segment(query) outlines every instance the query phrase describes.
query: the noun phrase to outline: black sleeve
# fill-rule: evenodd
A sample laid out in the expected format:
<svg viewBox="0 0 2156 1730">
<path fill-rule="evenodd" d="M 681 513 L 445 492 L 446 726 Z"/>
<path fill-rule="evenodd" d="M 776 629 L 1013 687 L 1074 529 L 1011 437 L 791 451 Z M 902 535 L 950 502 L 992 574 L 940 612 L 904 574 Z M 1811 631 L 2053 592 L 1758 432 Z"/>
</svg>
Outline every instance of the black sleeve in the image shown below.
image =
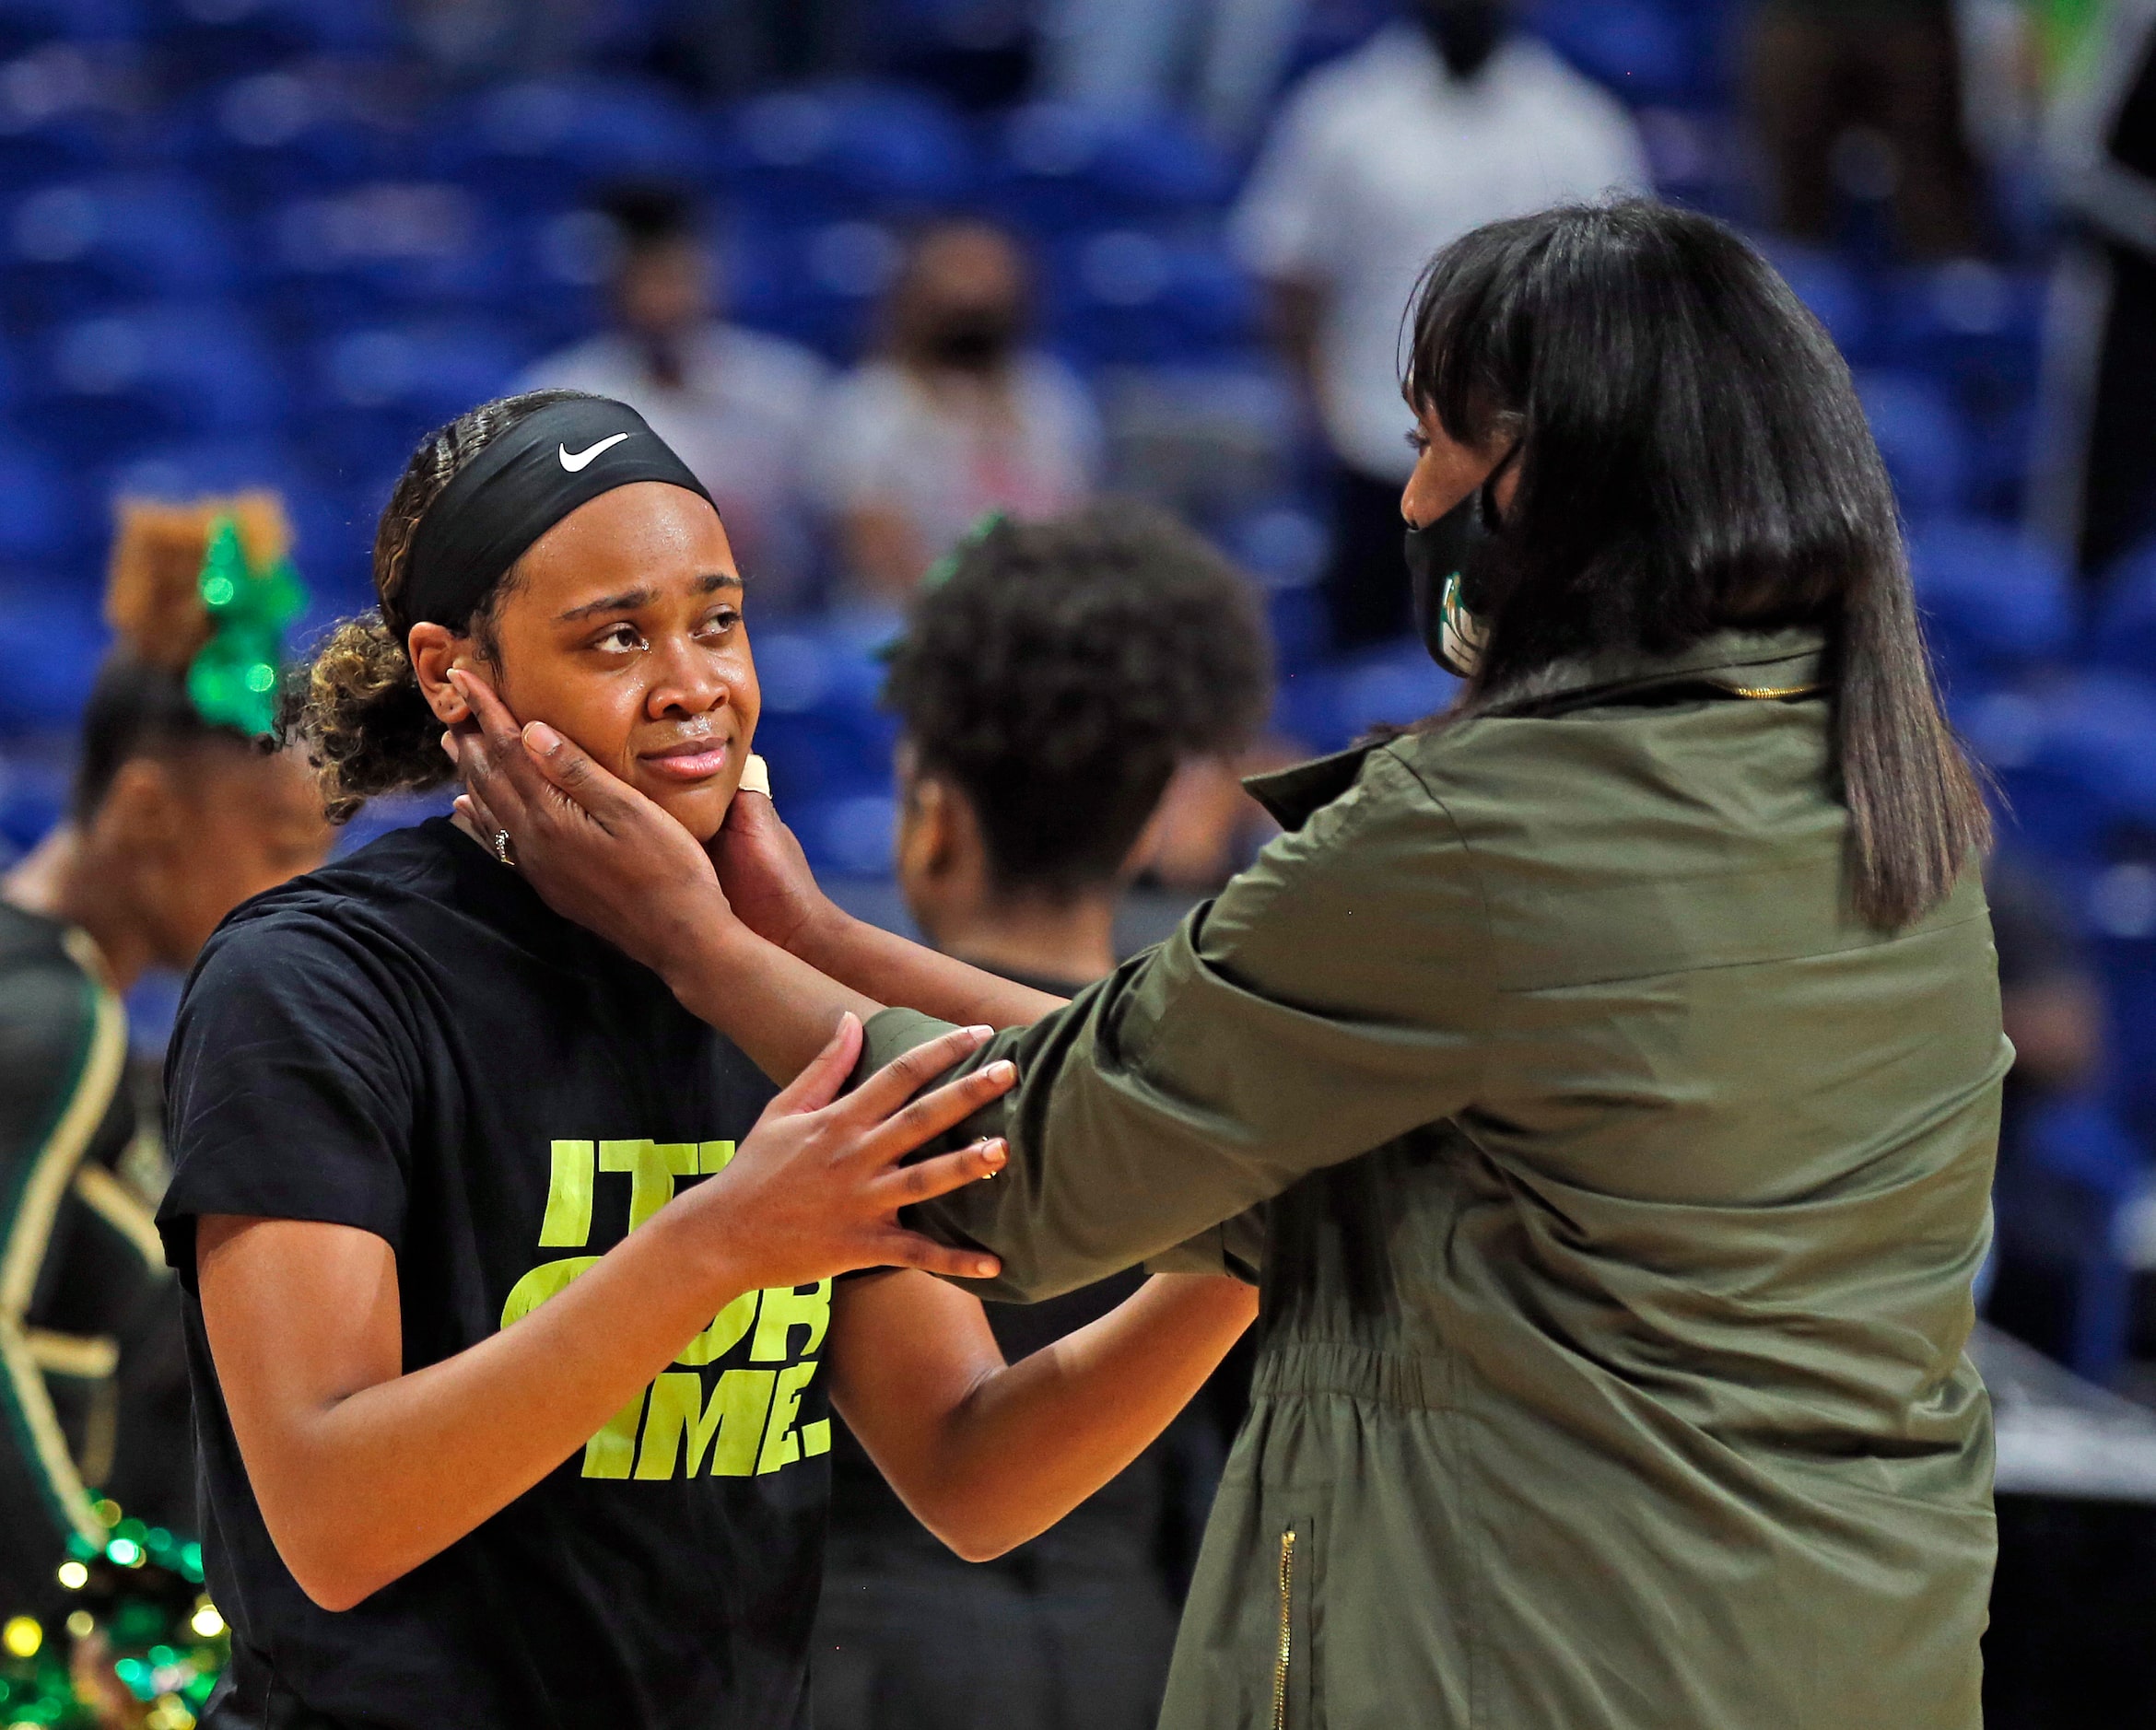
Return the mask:
<svg viewBox="0 0 2156 1730">
<path fill-rule="evenodd" d="M 378 959 L 324 920 L 289 918 L 260 920 L 220 931 L 188 984 L 175 1025 L 167 1070 L 168 1141 L 175 1170 L 158 1218 L 169 1264 L 193 1287 L 194 1222 L 203 1215 L 233 1213 L 357 1226 L 399 1246 L 404 1222 L 416 1095 L 421 1070 L 413 1039 L 395 1011 L 395 990 Z"/>
</svg>

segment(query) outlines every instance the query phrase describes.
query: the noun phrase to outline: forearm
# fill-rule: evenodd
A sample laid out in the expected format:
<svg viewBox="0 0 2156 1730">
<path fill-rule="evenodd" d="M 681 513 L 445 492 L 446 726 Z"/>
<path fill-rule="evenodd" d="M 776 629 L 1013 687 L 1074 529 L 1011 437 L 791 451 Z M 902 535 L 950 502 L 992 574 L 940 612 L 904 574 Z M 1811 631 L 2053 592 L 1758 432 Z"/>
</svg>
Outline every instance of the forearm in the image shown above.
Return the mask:
<svg viewBox="0 0 2156 1730">
<path fill-rule="evenodd" d="M 240 1428 L 240 1441 L 268 1529 L 302 1588 L 328 1608 L 346 1608 L 437 1554 L 529 1489 L 585 1444 L 736 1294 L 739 1281 L 709 1267 L 709 1252 L 679 1241 L 662 1215 L 618 1245 L 557 1296 L 510 1327 L 448 1360 L 354 1389 L 276 1427 Z M 212 1323 L 212 1343 L 224 1379 L 246 1348 Z"/>
<path fill-rule="evenodd" d="M 1065 999 L 1015 983 L 854 918 L 828 903 L 816 917 L 803 921 L 790 938 L 789 951 L 806 964 L 883 1005 L 903 1005 L 959 1025 L 985 1024 L 998 1029 L 1030 1024 L 1064 1005 Z"/>
<path fill-rule="evenodd" d="M 907 1500 L 924 1523 L 969 1561 L 989 1559 L 1044 1531 L 1130 1465 L 1189 1402 L 1257 1314 L 1257 1293 L 1240 1281 L 1213 1276 L 1157 1274 L 1114 1312 L 1018 1362 L 990 1373 L 947 1415 L 916 1479 L 906 1486 Z"/>
<path fill-rule="evenodd" d="M 864 1023 L 885 1005 L 752 931 L 729 915 L 701 923 L 672 942 L 661 975 L 685 1008 L 733 1041 L 773 1081 L 789 1082 L 824 1047 L 842 1014 L 850 1011 Z"/>
</svg>

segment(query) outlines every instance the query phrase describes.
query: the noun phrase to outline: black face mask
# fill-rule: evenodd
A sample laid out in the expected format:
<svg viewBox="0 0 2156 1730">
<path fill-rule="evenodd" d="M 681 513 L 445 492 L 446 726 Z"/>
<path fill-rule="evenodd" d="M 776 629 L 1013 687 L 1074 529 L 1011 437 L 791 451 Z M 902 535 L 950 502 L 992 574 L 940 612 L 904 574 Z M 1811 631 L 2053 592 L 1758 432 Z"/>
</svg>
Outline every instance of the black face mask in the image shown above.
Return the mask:
<svg viewBox="0 0 2156 1730">
<path fill-rule="evenodd" d="M 1447 513 L 1429 524 L 1406 530 L 1403 551 L 1410 576 L 1412 608 L 1418 632 L 1429 653 L 1440 666 L 1462 678 L 1471 678 L 1479 667 L 1494 601 L 1490 592 L 1494 535 L 1502 525 L 1495 508 L 1494 487 L 1514 459 L 1509 454 L 1482 485 Z"/>
<path fill-rule="evenodd" d="M 1009 310 L 989 307 L 955 309 L 938 319 L 924 333 L 922 346 L 927 356 L 937 364 L 963 370 L 985 372 L 994 370 L 1006 358 L 1016 342 L 1017 320 Z"/>
<path fill-rule="evenodd" d="M 1422 21 L 1454 79 L 1464 81 L 1475 78 L 1494 53 L 1506 33 L 1508 8 L 1497 0 L 1421 0 Z"/>
</svg>

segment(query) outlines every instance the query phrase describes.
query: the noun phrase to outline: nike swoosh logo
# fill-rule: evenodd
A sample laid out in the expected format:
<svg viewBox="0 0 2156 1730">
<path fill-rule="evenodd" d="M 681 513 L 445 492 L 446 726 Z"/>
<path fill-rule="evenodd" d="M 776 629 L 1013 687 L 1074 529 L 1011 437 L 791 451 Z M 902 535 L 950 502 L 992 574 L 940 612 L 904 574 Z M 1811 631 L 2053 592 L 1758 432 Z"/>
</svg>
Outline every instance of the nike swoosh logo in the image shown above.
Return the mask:
<svg viewBox="0 0 2156 1730">
<path fill-rule="evenodd" d="M 565 471 L 573 473 L 582 471 L 600 454 L 631 436 L 626 431 L 611 436 L 573 455 L 568 451 L 565 445 L 557 445 L 561 465 Z"/>
</svg>

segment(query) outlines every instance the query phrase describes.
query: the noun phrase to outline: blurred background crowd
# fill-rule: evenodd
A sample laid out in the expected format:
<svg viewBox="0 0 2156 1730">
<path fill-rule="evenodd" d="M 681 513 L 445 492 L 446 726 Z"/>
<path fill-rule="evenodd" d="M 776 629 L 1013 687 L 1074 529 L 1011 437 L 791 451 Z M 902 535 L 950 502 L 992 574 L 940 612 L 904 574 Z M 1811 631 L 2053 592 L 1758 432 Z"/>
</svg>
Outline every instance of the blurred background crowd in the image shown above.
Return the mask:
<svg viewBox="0 0 2156 1730">
<path fill-rule="evenodd" d="M 1126 943 L 1218 880 L 1262 838 L 1230 772 L 1426 712 L 1449 686 L 1410 637 L 1397 495 L 1411 462 L 1396 371 L 1401 308 L 1429 253 L 1470 227 L 1569 194 L 1643 189 L 1725 216 L 1752 232 L 1847 355 L 1902 499 L 1920 598 L 1956 722 L 1997 779 L 2005 836 L 1992 881 L 2007 1023 L 2020 1054 L 2006 1107 L 1988 1318 L 2076 1380 L 1994 1335 L 2004 1490 L 2030 1496 L 2009 1525 L 1994 1654 L 1994 1722 L 2074 1724 L 2118 1688 L 2146 1711 L 2156 1678 L 2104 1654 L 2155 1575 L 2156 1446 L 2132 1406 L 2156 1404 L 2156 0 L 0 0 L 0 869 L 36 847 L 68 811 L 83 719 L 111 639 L 106 589 L 117 502 L 275 491 L 308 599 L 298 633 L 367 606 L 372 521 L 418 435 L 478 401 L 523 385 L 583 387 L 635 403 L 710 487 L 747 577 L 775 789 L 815 864 L 867 906 L 907 917 L 889 882 L 900 822 L 882 649 L 922 580 L 989 511 L 1025 522 L 1132 497 L 1203 536 L 1237 573 L 1274 643 L 1270 721 L 1237 759 L 1192 754 L 1145 834 Z M 155 1058 L 179 958 L 146 952 L 129 1012 L 136 1048 Z M 178 1702 L 144 1658 L 119 1698 Z M 187 1535 L 135 1523 L 126 1546 L 160 1532 L 186 1587 Z M 42 1661 L 19 1619 L 0 1631 L 14 1662 Z M 203 1640 L 222 1625 L 181 1593 Z"/>
</svg>

